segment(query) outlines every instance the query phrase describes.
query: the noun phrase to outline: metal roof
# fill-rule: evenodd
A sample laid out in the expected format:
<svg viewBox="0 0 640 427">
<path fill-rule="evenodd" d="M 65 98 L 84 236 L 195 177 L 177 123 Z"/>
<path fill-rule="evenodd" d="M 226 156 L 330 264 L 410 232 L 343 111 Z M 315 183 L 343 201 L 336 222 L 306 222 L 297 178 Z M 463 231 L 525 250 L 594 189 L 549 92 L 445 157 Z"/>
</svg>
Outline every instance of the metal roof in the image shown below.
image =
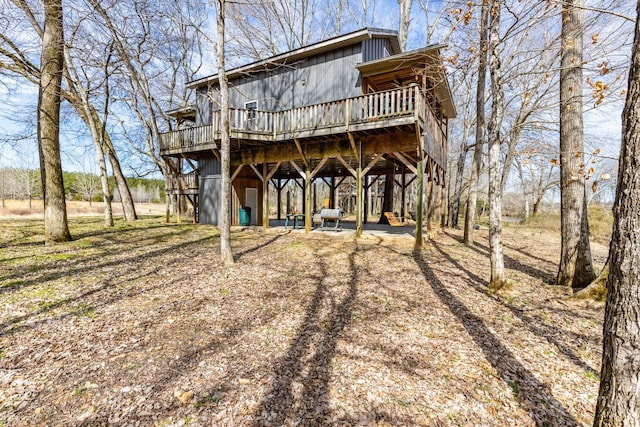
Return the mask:
<svg viewBox="0 0 640 427">
<path fill-rule="evenodd" d="M 286 63 L 291 63 L 297 61 L 325 52 L 356 43 L 360 41 L 376 37 L 388 38 L 390 40 L 394 53 L 400 53 L 401 50 L 397 36 L 397 31 L 384 29 L 372 28 L 365 28 L 360 30 L 296 49 L 245 65 L 228 70 L 226 75 L 230 79 L 246 73 L 266 69 Z M 197 88 L 209 84 L 218 82 L 218 74 L 209 76 L 194 80 L 186 84 L 186 88 Z"/>
</svg>

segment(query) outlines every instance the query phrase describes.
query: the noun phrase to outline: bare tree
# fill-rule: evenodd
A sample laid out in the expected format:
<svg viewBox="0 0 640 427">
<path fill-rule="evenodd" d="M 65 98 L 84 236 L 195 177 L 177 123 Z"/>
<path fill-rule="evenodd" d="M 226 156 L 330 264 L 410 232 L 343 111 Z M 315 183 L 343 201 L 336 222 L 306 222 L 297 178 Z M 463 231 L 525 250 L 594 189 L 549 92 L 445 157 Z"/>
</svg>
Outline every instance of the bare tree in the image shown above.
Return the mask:
<svg viewBox="0 0 640 427">
<path fill-rule="evenodd" d="M 42 46 L 40 84 L 38 108 L 38 136 L 41 161 L 41 172 L 43 183 L 45 231 L 45 241 L 49 243 L 67 241 L 71 240 L 71 235 L 68 228 L 67 220 L 65 196 L 60 155 L 59 132 L 60 128 L 60 91 L 62 78 L 64 41 L 63 30 L 63 14 L 61 0 L 44 0 L 44 30 Z"/>
<path fill-rule="evenodd" d="M 478 75 L 476 97 L 476 130 L 474 151 L 465 216 L 464 243 L 468 246 L 473 246 L 473 228 L 475 217 L 478 181 L 478 177 L 482 159 L 482 148 L 485 140 L 484 136 L 485 132 L 485 103 L 487 56 L 488 48 L 487 42 L 488 36 L 489 0 L 483 0 L 481 8 L 479 48 L 478 46 L 479 56 Z"/>
<path fill-rule="evenodd" d="M 607 298 L 605 314 L 603 352 L 600 389 L 593 426 L 637 426 L 640 422 L 640 395 L 637 388 L 640 383 L 640 330 L 639 321 L 640 295 L 638 291 L 640 274 L 640 166 L 637 161 L 640 156 L 640 131 L 637 126 L 640 121 L 640 19 L 636 21 L 631 66 L 628 81 L 627 96 L 622 118 L 623 130 L 620 157 L 621 164 L 614 208 L 613 234 L 610 249 L 610 270 L 607 283 Z M 640 18 L 640 2 L 637 3 L 637 13 Z"/>
<path fill-rule="evenodd" d="M 595 278 L 590 249 L 586 202 L 584 168 L 584 139 L 582 98 L 583 76 L 582 72 L 584 17 L 584 0 L 567 0 L 562 7 L 562 35 L 560 81 L 560 154 L 561 226 L 561 252 L 559 269 L 556 281 L 558 285 L 580 288 L 586 287 Z"/>
<path fill-rule="evenodd" d="M 110 162 L 119 191 L 122 195 L 122 199 L 125 220 L 136 220 L 135 211 L 126 180 L 122 172 L 119 159 L 109 134 L 106 130 L 106 123 L 101 120 L 96 108 L 90 101 L 89 96 L 95 79 L 91 76 L 83 82 L 79 74 L 74 72 L 74 63 L 69 53 L 70 47 L 65 45 L 65 55 L 64 80 L 67 84 L 66 88 L 61 88 L 61 94 L 72 106 L 91 132 L 96 144 L 100 143 Z M 16 40 L 12 40 L 9 33 L 0 33 L 0 37 L 5 43 L 8 49 L 0 49 L 0 53 L 6 60 L 0 61 L 0 68 L 7 70 L 24 78 L 28 81 L 37 84 L 40 77 L 40 70 L 29 57 L 29 52 L 33 47 L 24 40 L 37 41 L 42 41 L 44 31 L 40 22 L 37 18 L 39 11 L 32 9 L 34 5 L 18 0 L 11 0 L 16 9 L 22 12 L 21 16 L 14 14 L 14 10 L 3 9 L 8 14 L 7 19 L 22 22 L 21 30 L 18 34 Z M 78 56 L 83 65 L 87 67 L 87 59 L 92 56 L 92 51 L 83 50 Z M 24 29 L 30 25 L 36 34 L 25 38 Z M 80 27 L 79 21 L 72 29 L 71 42 Z M 84 41 L 94 38 L 85 33 Z M 101 138 L 97 142 L 95 138 Z"/>
<path fill-rule="evenodd" d="M 502 226 L 502 201 L 500 156 L 501 134 L 500 129 L 504 112 L 504 96 L 499 48 L 500 40 L 500 21 L 502 5 L 500 0 L 493 0 L 491 8 L 489 50 L 490 56 L 489 60 L 492 97 L 493 95 L 491 115 L 488 126 L 489 183 L 489 197 L 490 213 L 489 236 L 491 275 L 489 287 L 493 289 L 501 289 L 506 282 L 501 238 Z"/>
<path fill-rule="evenodd" d="M 228 81 L 225 68 L 225 6 L 226 0 L 216 0 L 217 4 L 217 43 L 216 47 L 218 66 L 218 78 L 220 89 L 221 138 L 221 146 L 220 151 L 222 175 L 221 184 L 220 233 L 221 255 L 224 265 L 228 266 L 234 264 L 233 254 L 231 249 L 230 228 L 231 207 L 230 192 L 231 188 L 230 167 L 230 139 L 229 104 Z"/>
<path fill-rule="evenodd" d="M 403 51 L 406 50 L 409 29 L 412 0 L 398 0 L 399 10 L 399 23 L 398 38 L 401 50 Z"/>
<path fill-rule="evenodd" d="M 78 173 L 73 177 L 75 178 L 72 185 L 72 190 L 74 191 L 82 197 L 82 199 L 89 202 L 89 206 L 91 207 L 93 198 L 98 190 L 100 184 L 99 179 L 95 174 L 91 173 Z"/>
</svg>

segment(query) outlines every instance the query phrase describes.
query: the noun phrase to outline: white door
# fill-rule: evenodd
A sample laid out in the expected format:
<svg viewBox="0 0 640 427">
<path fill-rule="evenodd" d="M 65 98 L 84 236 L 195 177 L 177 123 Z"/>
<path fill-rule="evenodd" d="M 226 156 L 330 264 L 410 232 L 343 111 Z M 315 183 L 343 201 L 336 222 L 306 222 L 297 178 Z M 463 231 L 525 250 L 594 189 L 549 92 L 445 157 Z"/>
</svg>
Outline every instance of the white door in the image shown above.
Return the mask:
<svg viewBox="0 0 640 427">
<path fill-rule="evenodd" d="M 257 188 L 246 188 L 246 192 L 245 196 L 246 196 L 245 206 L 251 208 L 251 218 L 250 220 L 252 225 L 257 225 L 258 196 L 258 192 Z"/>
</svg>

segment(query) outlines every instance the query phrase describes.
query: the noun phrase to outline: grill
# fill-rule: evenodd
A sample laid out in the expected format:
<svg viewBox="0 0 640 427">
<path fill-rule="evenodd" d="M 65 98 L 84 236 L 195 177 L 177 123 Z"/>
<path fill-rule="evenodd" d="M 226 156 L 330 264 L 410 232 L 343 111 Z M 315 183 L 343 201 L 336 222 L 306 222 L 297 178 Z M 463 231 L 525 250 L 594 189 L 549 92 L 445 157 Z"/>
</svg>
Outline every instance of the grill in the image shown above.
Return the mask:
<svg viewBox="0 0 640 427">
<path fill-rule="evenodd" d="M 325 209 L 327 208 L 321 210 L 320 214 L 321 222 L 321 229 L 329 229 L 332 223 L 334 231 L 342 230 L 342 226 L 340 222 L 343 216 L 343 213 L 341 209 Z"/>
</svg>

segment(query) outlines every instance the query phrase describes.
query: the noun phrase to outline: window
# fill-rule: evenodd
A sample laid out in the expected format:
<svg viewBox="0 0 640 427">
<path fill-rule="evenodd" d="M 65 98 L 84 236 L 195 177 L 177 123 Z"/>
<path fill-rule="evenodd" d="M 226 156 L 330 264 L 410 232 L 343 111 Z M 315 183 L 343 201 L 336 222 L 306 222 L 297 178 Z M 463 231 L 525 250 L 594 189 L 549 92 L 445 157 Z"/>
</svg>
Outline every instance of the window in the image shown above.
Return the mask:
<svg viewBox="0 0 640 427">
<path fill-rule="evenodd" d="M 252 120 L 256 118 L 256 112 L 258 108 L 258 102 L 259 101 L 255 100 L 253 101 L 245 102 L 244 105 L 245 110 L 247 110 L 247 118 L 248 120 Z"/>
</svg>

